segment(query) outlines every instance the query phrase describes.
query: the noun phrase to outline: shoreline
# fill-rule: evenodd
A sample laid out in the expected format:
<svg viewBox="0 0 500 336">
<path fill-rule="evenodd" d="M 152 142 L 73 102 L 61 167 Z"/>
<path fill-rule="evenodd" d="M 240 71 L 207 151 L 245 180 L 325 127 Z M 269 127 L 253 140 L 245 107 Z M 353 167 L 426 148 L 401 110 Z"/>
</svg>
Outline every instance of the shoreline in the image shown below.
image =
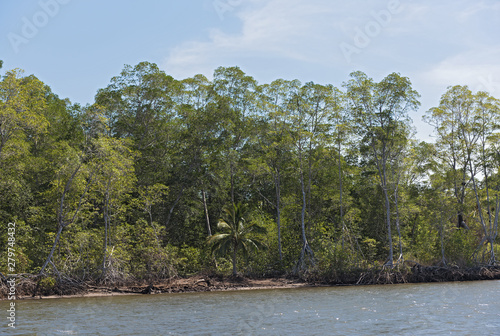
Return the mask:
<svg viewBox="0 0 500 336">
<path fill-rule="evenodd" d="M 216 277 L 191 276 L 187 278 L 178 278 L 156 283 L 149 285 L 137 284 L 118 286 L 114 285 L 106 286 L 101 286 L 85 285 L 86 288 L 80 289 L 74 293 L 42 295 L 42 294 L 33 295 L 28 293 L 16 294 L 16 300 L 37 300 L 48 299 L 71 298 L 110 297 L 115 296 L 138 295 L 170 294 L 183 293 L 219 292 L 226 291 L 258 290 L 277 289 L 289 289 L 307 287 L 330 287 L 327 285 L 316 284 L 297 279 L 289 279 L 284 277 L 255 279 L 239 277 L 235 279 L 231 278 L 220 280 Z M 0 297 L 0 301 L 8 300 L 6 297 Z"/>
<path fill-rule="evenodd" d="M 87 283 L 76 285 L 67 285 L 62 288 L 52 288 L 51 292 L 39 291 L 36 296 L 32 296 L 37 284 L 31 279 L 21 279 L 17 287 L 16 300 L 29 300 L 69 298 L 105 297 L 131 295 L 143 295 L 177 293 L 197 293 L 204 292 L 250 290 L 287 289 L 310 287 L 327 287 L 419 283 L 495 280 L 500 280 L 500 266 L 478 267 L 464 269 L 451 267 L 419 266 L 402 271 L 377 269 L 353 271 L 327 277 L 311 275 L 307 278 L 273 277 L 262 278 L 232 277 L 201 275 L 195 275 L 184 278 L 175 278 L 149 283 L 143 282 L 102 285 L 98 285 Z M 1 285 L 0 301 L 7 300 L 5 283 Z"/>
<path fill-rule="evenodd" d="M 247 291 L 256 290 L 290 289 L 301 288 L 331 287 L 342 286 L 340 285 L 316 285 L 304 283 L 303 284 L 291 285 L 263 286 L 237 287 L 233 287 L 222 289 L 212 289 L 204 291 L 194 290 L 177 291 L 167 292 L 158 292 L 146 294 L 137 292 L 113 292 L 111 289 L 108 291 L 97 292 L 91 291 L 78 294 L 70 294 L 56 295 L 40 296 L 38 295 L 34 297 L 28 296 L 17 297 L 16 300 L 38 300 L 53 299 L 76 298 L 110 297 L 123 296 L 136 296 L 149 295 L 172 294 L 183 294 L 209 292 Z M 0 299 L 2 301 L 6 299 Z"/>
</svg>

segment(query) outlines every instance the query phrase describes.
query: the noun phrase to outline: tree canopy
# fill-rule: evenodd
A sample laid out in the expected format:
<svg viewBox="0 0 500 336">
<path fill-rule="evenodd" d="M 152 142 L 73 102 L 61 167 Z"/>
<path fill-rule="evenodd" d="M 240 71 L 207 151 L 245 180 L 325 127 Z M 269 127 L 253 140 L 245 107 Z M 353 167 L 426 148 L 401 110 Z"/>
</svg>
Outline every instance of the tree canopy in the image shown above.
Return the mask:
<svg viewBox="0 0 500 336">
<path fill-rule="evenodd" d="M 410 260 L 429 265 L 440 263 L 463 265 L 497 263 L 500 177 L 500 101 L 486 92 L 472 92 L 467 86 L 451 86 L 424 118 L 434 128 L 435 142 L 428 143 L 415 140 L 411 114 L 419 108 L 419 96 L 408 78 L 394 72 L 377 82 L 361 71 L 352 73 L 341 87 L 281 79 L 263 85 L 237 67 L 218 67 L 211 81 L 202 75 L 177 80 L 152 63 L 142 62 L 134 66 L 128 65 L 96 94 L 94 103 L 82 106 L 60 98 L 32 74 L 27 76 L 19 69 L 5 71 L 0 82 L 0 208 L 5 228 L 8 222 L 16 222 L 19 273 L 43 274 L 59 280 L 114 282 L 126 279 L 157 279 L 209 270 L 228 274 L 237 272 L 253 275 L 317 272 L 324 274 L 341 270 L 377 265 L 391 267 Z M 7 230 L 0 231 L 1 249 L 7 248 Z M 6 260 L 0 261 L 0 272 L 6 272 Z M 221 252 L 213 257 L 211 248 Z"/>
</svg>

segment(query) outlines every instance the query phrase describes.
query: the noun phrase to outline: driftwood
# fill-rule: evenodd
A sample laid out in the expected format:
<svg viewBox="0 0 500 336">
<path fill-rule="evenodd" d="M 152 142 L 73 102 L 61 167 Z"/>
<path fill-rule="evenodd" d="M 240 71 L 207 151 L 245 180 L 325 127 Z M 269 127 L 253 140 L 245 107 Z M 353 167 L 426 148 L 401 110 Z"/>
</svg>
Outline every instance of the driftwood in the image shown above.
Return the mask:
<svg viewBox="0 0 500 336">
<path fill-rule="evenodd" d="M 404 267 L 396 268 L 379 268 L 352 270 L 343 272 L 339 271 L 333 271 L 329 274 L 320 275 L 308 275 L 304 280 L 310 283 L 318 283 L 330 285 L 363 285 L 386 284 L 435 282 L 462 281 L 500 279 L 500 266 L 479 266 L 467 268 L 462 268 L 455 266 L 425 266 L 413 261 L 405 260 Z"/>
<path fill-rule="evenodd" d="M 306 286 L 319 285 L 323 286 L 392 284 L 401 283 L 419 283 L 500 279 L 500 266 L 489 266 L 483 265 L 467 268 L 461 268 L 454 266 L 425 266 L 413 261 L 405 261 L 406 265 L 395 268 L 352 269 L 347 271 L 334 270 L 329 274 L 310 273 L 300 278 L 287 278 L 286 283 L 292 282 Z M 89 293 L 97 293 L 110 294 L 114 293 L 145 294 L 191 292 L 199 292 L 252 286 L 247 278 L 230 278 L 225 279 L 215 276 L 209 276 L 180 279 L 165 279 L 160 282 L 152 282 L 148 284 L 134 282 L 107 284 L 90 283 L 68 278 L 63 274 L 53 287 L 41 284 L 42 276 L 28 274 L 16 275 L 16 293 L 19 297 L 32 295 L 36 296 L 59 295 L 77 295 Z M 8 292 L 7 284 L 1 283 L 0 288 L 0 299 L 5 299 Z M 271 282 L 278 278 L 265 278 Z"/>
</svg>

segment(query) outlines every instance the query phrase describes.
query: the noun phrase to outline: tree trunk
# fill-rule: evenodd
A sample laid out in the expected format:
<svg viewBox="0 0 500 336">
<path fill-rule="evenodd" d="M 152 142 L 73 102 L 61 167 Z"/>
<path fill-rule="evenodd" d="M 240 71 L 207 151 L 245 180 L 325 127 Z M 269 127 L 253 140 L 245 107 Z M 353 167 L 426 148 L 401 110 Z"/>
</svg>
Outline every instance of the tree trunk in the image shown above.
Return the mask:
<svg viewBox="0 0 500 336">
<path fill-rule="evenodd" d="M 441 216 L 440 215 L 441 219 L 440 218 L 441 223 L 439 232 L 440 234 L 440 240 L 441 248 L 442 262 L 443 266 L 446 266 L 447 264 L 445 256 L 444 234 L 445 227 L 444 210 L 445 212 L 444 208 L 441 208 L 440 210 Z"/>
<path fill-rule="evenodd" d="M 59 208 L 59 212 L 57 215 L 58 229 L 54 243 L 50 252 L 39 273 L 41 275 L 44 271 L 47 266 L 52 260 L 55 249 L 58 244 L 60 237 L 63 228 L 69 225 L 75 221 L 83 203 L 84 198 L 90 187 L 93 181 L 93 177 L 99 168 L 100 167 L 96 167 L 91 173 L 87 181 L 85 188 L 83 192 L 80 196 L 79 201 L 77 207 L 70 220 L 66 221 L 66 213 L 64 209 L 65 199 L 66 195 L 69 190 L 74 179 L 76 175 L 82 166 L 82 163 L 80 163 L 73 172 L 66 184 L 61 196 Z"/>
<path fill-rule="evenodd" d="M 301 185 L 302 199 L 301 220 L 301 229 L 303 244 L 303 248 L 301 254 L 301 262 L 303 262 L 304 258 L 304 253 L 308 244 L 305 229 L 305 222 L 306 202 L 306 194 L 304 186 L 303 176 L 301 173 Z"/>
<path fill-rule="evenodd" d="M 281 223 L 280 192 L 280 175 L 279 170 L 278 170 L 275 175 L 276 200 L 276 206 L 277 226 L 278 240 L 278 244 L 279 256 L 281 262 L 283 258 L 282 256 L 281 235 Z"/>
<path fill-rule="evenodd" d="M 493 232 L 489 231 L 485 222 L 483 214 L 483 210 L 480 198 L 478 194 L 478 188 L 476 182 L 472 165 L 471 159 L 469 162 L 474 194 L 476 199 L 476 204 L 478 211 L 480 223 L 483 229 L 484 234 L 486 241 L 490 243 L 490 247 L 491 247 L 489 264 L 492 265 L 495 259 L 494 250 L 494 246 L 493 242 L 492 237 Z M 470 150 L 469 152 L 469 159 L 470 157 Z M 489 213 L 489 208 L 488 211 Z"/>
<path fill-rule="evenodd" d="M 207 234 L 209 237 L 212 236 L 211 228 L 210 223 L 209 214 L 206 199 L 206 194 L 204 190 L 202 190 L 202 198 L 203 200 L 204 210 L 206 218 L 206 222 Z"/>
<path fill-rule="evenodd" d="M 233 253 L 232 260 L 233 266 L 232 275 L 235 276 L 237 275 L 236 261 L 237 253 L 237 245 L 234 245 L 233 249 Z"/>
<path fill-rule="evenodd" d="M 306 195 L 304 179 L 303 172 L 301 168 L 300 177 L 301 188 L 302 198 L 301 221 L 301 229 L 303 245 L 299 259 L 294 273 L 296 273 L 303 268 L 305 261 L 306 253 L 308 254 L 312 263 L 314 264 L 313 254 L 312 250 L 309 245 L 307 240 L 305 226 L 306 201 Z"/>
<path fill-rule="evenodd" d="M 344 218 L 343 209 L 343 184 L 342 177 L 341 156 L 341 143 L 339 139 L 338 146 L 338 161 L 339 183 L 339 190 L 340 196 L 339 194 L 340 210 L 340 221 L 342 233 L 341 234 L 341 242 L 342 250 L 344 250 L 344 221 L 343 216 Z"/>
<path fill-rule="evenodd" d="M 382 169 L 383 171 L 383 180 L 382 187 L 385 199 L 386 215 L 386 221 L 388 233 L 388 237 L 389 255 L 387 260 L 386 265 L 391 266 L 393 265 L 393 251 L 392 238 L 391 225 L 390 206 L 390 202 L 387 188 L 386 170 L 384 165 Z"/>
<path fill-rule="evenodd" d="M 170 208 L 165 225 L 168 231 L 171 217 L 172 214 L 175 207 L 179 201 L 183 194 L 185 187 L 186 186 L 182 185 L 181 189 L 176 199 Z"/>
<path fill-rule="evenodd" d="M 385 143 L 382 148 L 382 152 L 379 157 L 375 145 L 373 138 L 371 144 L 372 149 L 375 159 L 377 169 L 380 180 L 380 185 L 384 194 L 385 202 L 386 217 L 386 221 L 388 236 L 389 255 L 385 264 L 385 265 L 393 267 L 393 254 L 392 237 L 391 226 L 390 205 L 388 188 L 387 181 L 387 174 L 386 167 L 387 159 L 389 154 L 386 150 Z"/>
<path fill-rule="evenodd" d="M 495 202 L 496 206 L 492 230 L 490 236 L 490 244 L 491 250 L 490 264 L 494 265 L 496 263 L 496 259 L 494 249 L 494 243 L 497 238 L 498 234 L 498 227 L 500 211 L 500 199 L 497 194 L 496 202 L 495 200 Z"/>
<path fill-rule="evenodd" d="M 234 189 L 234 169 L 232 161 L 231 160 L 230 167 L 230 176 L 231 200 L 232 204 L 235 204 Z"/>
<path fill-rule="evenodd" d="M 6 283 L 7 281 L 6 277 L 0 272 L 0 277 L 2 280 L 2 281 Z"/>
<path fill-rule="evenodd" d="M 395 200 L 396 220 L 396 227 L 398 235 L 399 252 L 398 263 L 401 259 L 405 260 L 403 258 L 402 239 L 400 227 L 399 216 L 398 196 L 398 185 L 396 185 L 395 190 Z"/>
<path fill-rule="evenodd" d="M 53 245 L 49 254 L 40 271 L 39 274 L 43 274 L 43 273 L 45 269 L 52 259 L 55 249 L 59 241 L 61 233 L 63 229 L 63 225 L 59 224 L 58 229 Z"/>
<path fill-rule="evenodd" d="M 64 224 L 64 220 L 65 216 L 64 206 L 66 194 L 69 190 L 73 180 L 77 173 L 81 169 L 82 164 L 80 163 L 74 171 L 68 180 L 63 191 L 61 196 L 59 208 L 59 212 L 57 218 L 58 225 L 58 229 L 55 240 L 50 252 L 39 273 L 39 274 L 43 274 L 44 270 L 51 261 L 56 247 L 59 241 L 62 230 L 66 226 L 70 223 Z M 72 222 L 74 220 L 79 210 L 82 203 L 83 198 L 86 192 L 89 185 L 90 185 L 91 177 L 88 182 L 85 190 L 83 194 L 81 195 L 79 203 L 74 215 Z"/>
<path fill-rule="evenodd" d="M 104 225 L 105 231 L 103 249 L 103 259 L 101 273 L 101 280 L 104 281 L 106 276 L 106 268 L 107 250 L 108 234 L 109 212 L 108 214 L 109 208 L 109 181 L 105 196 L 103 213 L 104 221 Z"/>
</svg>

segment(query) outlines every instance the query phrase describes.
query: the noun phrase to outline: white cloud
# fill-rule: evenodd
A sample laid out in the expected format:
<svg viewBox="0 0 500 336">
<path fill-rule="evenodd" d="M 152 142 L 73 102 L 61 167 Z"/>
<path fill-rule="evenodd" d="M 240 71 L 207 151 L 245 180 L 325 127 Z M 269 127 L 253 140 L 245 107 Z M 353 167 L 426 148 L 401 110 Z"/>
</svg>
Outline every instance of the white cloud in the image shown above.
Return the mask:
<svg viewBox="0 0 500 336">
<path fill-rule="evenodd" d="M 500 64 L 497 63 L 500 58 L 500 46 L 493 46 L 477 50 L 469 50 L 463 53 L 457 55 L 453 55 L 445 59 L 424 73 L 423 77 L 427 83 L 434 85 L 467 85 L 473 90 L 485 90 L 496 96 L 500 96 Z"/>
<path fill-rule="evenodd" d="M 470 19 L 474 16 L 486 11 L 487 12 L 494 12 L 500 10 L 500 2 L 494 1 L 488 0 L 490 1 L 478 1 L 470 5 L 465 8 L 460 10 L 457 14 L 457 18 L 459 22 L 465 22 Z"/>
<path fill-rule="evenodd" d="M 245 0 L 228 15 L 235 15 L 242 23 L 238 31 L 226 32 L 219 28 L 213 28 L 205 40 L 187 41 L 173 48 L 161 66 L 176 78 L 184 78 L 201 72 L 210 77 L 215 67 L 235 65 L 244 66 L 251 62 L 259 63 L 263 66 L 270 60 L 279 63 L 284 70 L 302 63 L 303 67 L 329 68 L 340 74 L 364 68 L 369 75 L 374 72 L 383 75 L 397 70 L 406 75 L 413 74 L 415 80 L 434 88 L 457 84 L 467 84 L 473 88 L 491 82 L 500 81 L 500 71 L 498 63 L 500 52 L 498 43 L 491 44 L 494 40 L 498 23 L 490 20 L 500 9 L 500 1 L 486 0 L 476 2 L 449 0 L 438 2 L 427 0 L 416 2 L 401 0 L 401 10 L 392 16 L 390 22 L 381 29 L 380 36 L 373 37 L 370 44 L 353 57 L 355 61 L 351 66 L 345 60 L 339 46 L 343 42 L 353 44 L 353 38 L 358 28 L 363 29 L 369 22 L 374 20 L 373 13 L 379 13 L 387 9 L 392 0 L 339 2 L 326 0 Z"/>
<path fill-rule="evenodd" d="M 238 31 L 227 32 L 215 27 L 204 40 L 186 42 L 174 48 L 163 63 L 163 68 L 177 78 L 184 78 L 201 72 L 210 77 L 215 67 L 236 65 L 240 66 L 251 75 L 274 79 L 282 77 L 340 85 L 352 70 L 362 70 L 375 79 L 380 79 L 394 71 L 410 77 L 414 86 L 421 94 L 422 108 L 413 118 L 422 138 L 429 137 L 430 129 L 420 119 L 422 113 L 439 103 L 439 98 L 449 85 L 467 85 L 474 91 L 485 90 L 500 98 L 500 44 L 498 40 L 500 0 L 481 0 L 474 2 L 467 0 L 420 1 L 400 0 L 401 10 L 393 14 L 389 23 L 383 26 L 379 34 L 370 37 L 370 43 L 353 56 L 352 64 L 347 62 L 339 47 L 342 42 L 353 45 L 356 32 L 367 27 L 370 22 L 375 20 L 374 14 L 388 9 L 389 0 L 368 1 L 364 0 L 341 1 L 321 0 L 246 0 L 230 14 L 236 16 L 241 22 Z"/>
<path fill-rule="evenodd" d="M 271 57 L 297 61 L 318 62 L 337 47 L 342 24 L 342 20 L 332 20 L 348 6 L 332 6 L 328 0 L 318 0 L 307 2 L 300 0 L 278 0 L 260 1 L 251 1 L 251 6 L 235 8 L 235 13 L 242 23 L 241 32 L 227 33 L 215 28 L 211 31 L 207 41 L 194 41 L 186 42 L 172 49 L 162 66 L 170 73 L 177 77 L 191 76 L 196 73 L 202 72 L 209 75 L 213 69 L 222 63 L 231 62 L 236 58 L 255 57 L 267 58 Z M 323 45 L 321 53 L 316 47 Z"/>
</svg>

